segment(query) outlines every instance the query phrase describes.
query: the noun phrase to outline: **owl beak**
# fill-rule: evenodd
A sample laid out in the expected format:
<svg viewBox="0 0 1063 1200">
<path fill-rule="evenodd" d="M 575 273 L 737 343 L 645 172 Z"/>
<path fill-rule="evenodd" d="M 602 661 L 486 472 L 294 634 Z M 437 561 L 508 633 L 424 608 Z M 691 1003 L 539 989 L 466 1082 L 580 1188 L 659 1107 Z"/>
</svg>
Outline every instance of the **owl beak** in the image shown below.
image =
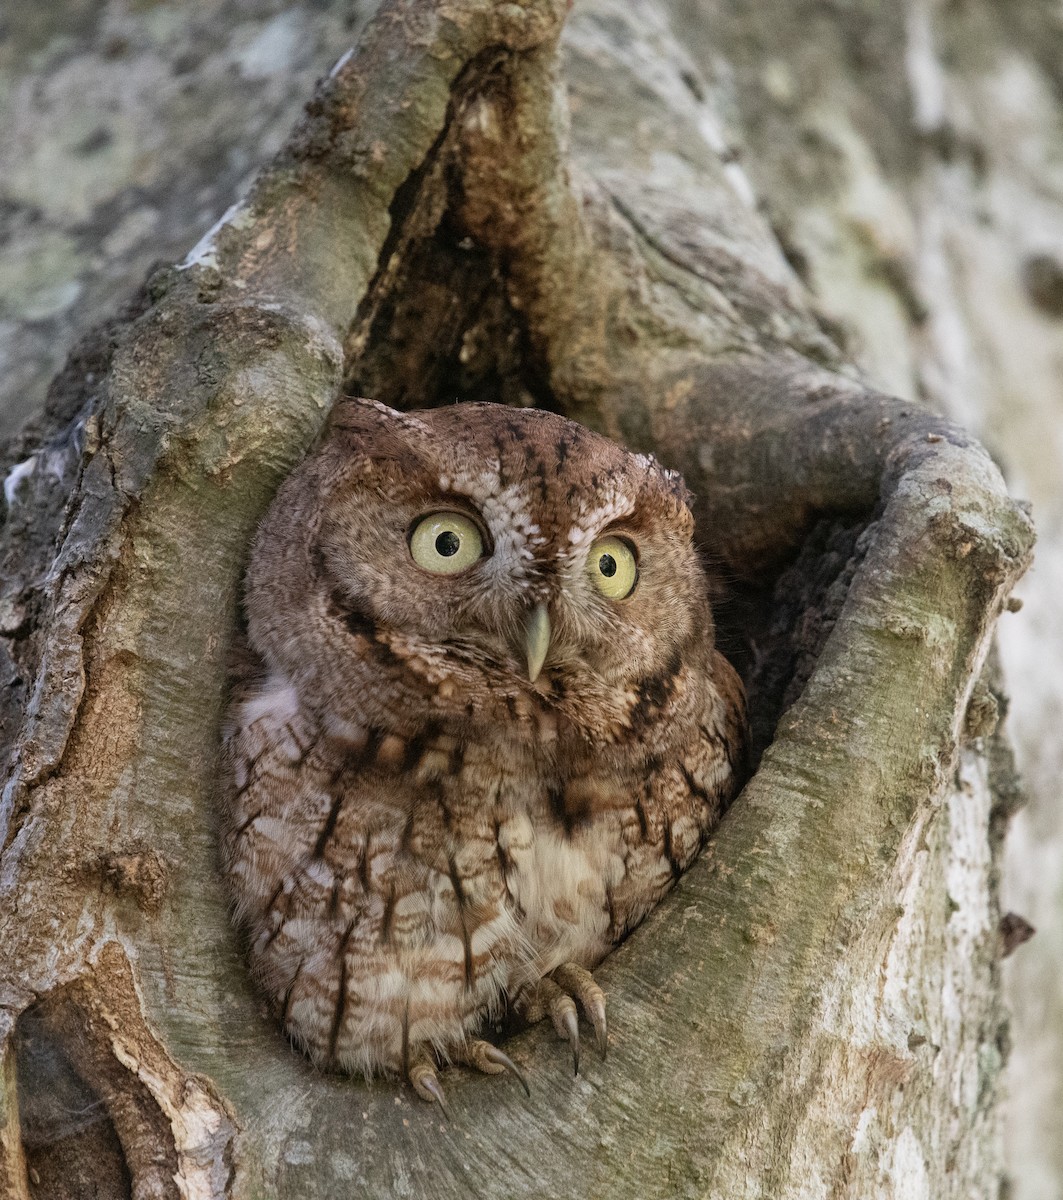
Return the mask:
<svg viewBox="0 0 1063 1200">
<path fill-rule="evenodd" d="M 525 646 L 527 657 L 529 681 L 534 682 L 539 675 L 549 649 L 552 633 L 550 620 L 546 604 L 541 602 L 530 612 L 525 629 Z"/>
</svg>

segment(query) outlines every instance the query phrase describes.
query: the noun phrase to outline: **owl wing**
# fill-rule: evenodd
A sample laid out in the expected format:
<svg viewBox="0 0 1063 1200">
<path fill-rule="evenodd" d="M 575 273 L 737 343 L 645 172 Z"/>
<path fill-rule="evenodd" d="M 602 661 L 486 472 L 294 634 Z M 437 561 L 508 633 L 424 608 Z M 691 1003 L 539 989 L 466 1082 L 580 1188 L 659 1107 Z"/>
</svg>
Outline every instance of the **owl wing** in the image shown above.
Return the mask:
<svg viewBox="0 0 1063 1200">
<path fill-rule="evenodd" d="M 744 688 L 736 671 L 720 653 L 713 648 L 708 672 L 689 666 L 683 668 L 680 692 L 688 698 L 679 712 L 662 713 L 661 744 L 673 743 L 667 752 L 653 757 L 630 787 L 635 806 L 624 817 L 625 867 L 623 878 L 609 891 L 610 937 L 616 943 L 639 924 L 673 886 L 697 855 L 745 779 L 747 735 Z"/>
<path fill-rule="evenodd" d="M 306 868 L 314 862 L 335 801 L 329 783 L 333 771 L 315 719 L 302 708 L 293 685 L 275 677 L 244 685 L 225 733 L 224 749 L 230 784 L 222 845 L 224 862 L 236 897 L 239 914 L 257 934 L 274 913 L 291 906 L 296 883 L 313 887 L 312 874 Z"/>
</svg>

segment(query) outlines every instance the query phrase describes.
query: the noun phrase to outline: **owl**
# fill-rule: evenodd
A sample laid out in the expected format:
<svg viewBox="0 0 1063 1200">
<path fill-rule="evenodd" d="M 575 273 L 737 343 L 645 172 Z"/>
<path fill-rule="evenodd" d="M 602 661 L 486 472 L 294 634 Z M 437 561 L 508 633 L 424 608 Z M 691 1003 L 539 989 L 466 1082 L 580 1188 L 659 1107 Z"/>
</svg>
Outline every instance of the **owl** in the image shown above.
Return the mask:
<svg viewBox="0 0 1063 1200">
<path fill-rule="evenodd" d="M 589 1020 L 603 1056 L 607 1046 L 605 999 L 590 971 L 653 909 L 694 859 L 739 784 L 747 729 L 742 684 L 715 644 L 707 581 L 694 546 L 688 495 L 679 475 L 553 413 L 469 403 L 404 414 L 369 400 L 339 401 L 321 445 L 283 484 L 256 537 L 246 582 L 247 639 L 252 666 L 235 686 L 225 734 L 228 779 L 222 859 L 256 976 L 288 1033 L 319 1065 L 403 1078 L 425 1099 L 444 1104 L 438 1070 L 449 1061 L 524 1078 L 506 1054 L 479 1033 L 505 1010 L 532 1021 L 549 1016 L 579 1069 L 579 1020 Z"/>
</svg>

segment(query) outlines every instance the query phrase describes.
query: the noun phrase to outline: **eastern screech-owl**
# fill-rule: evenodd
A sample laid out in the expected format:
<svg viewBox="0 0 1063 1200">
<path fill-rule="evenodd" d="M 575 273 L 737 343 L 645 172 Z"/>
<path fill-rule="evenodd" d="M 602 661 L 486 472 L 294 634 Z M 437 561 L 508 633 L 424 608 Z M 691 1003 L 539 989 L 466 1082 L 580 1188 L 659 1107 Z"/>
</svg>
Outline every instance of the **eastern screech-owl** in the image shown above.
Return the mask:
<svg viewBox="0 0 1063 1200">
<path fill-rule="evenodd" d="M 517 1070 L 503 1053 L 476 1036 L 480 1023 L 508 1005 L 531 1020 L 548 1014 L 578 1060 L 577 1001 L 606 1049 L 605 1000 L 589 972 L 657 904 L 695 857 L 735 789 L 746 736 L 742 685 L 714 644 L 706 579 L 692 543 L 693 522 L 680 476 L 565 419 L 546 412 L 472 403 L 404 415 L 372 401 L 339 402 L 323 444 L 283 485 L 257 536 L 247 580 L 248 639 L 258 673 L 238 684 L 226 735 L 230 775 L 223 857 L 258 977 L 291 1036 L 318 1062 L 351 1071 L 403 1075 L 423 1097 L 443 1102 L 435 1065 L 460 1060 L 490 1072 Z"/>
</svg>

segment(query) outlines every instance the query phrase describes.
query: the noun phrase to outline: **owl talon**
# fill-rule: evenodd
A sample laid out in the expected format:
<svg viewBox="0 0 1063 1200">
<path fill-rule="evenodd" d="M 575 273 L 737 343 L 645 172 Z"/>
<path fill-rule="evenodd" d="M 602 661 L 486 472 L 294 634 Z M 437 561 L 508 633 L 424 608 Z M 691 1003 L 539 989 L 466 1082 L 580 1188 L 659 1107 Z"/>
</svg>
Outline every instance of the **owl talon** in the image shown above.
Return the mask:
<svg viewBox="0 0 1063 1200">
<path fill-rule="evenodd" d="M 560 966 L 552 973 L 552 977 L 564 994 L 577 1000 L 591 1023 L 595 1031 L 597 1045 L 603 1059 L 607 1057 L 608 1037 L 605 997 L 604 993 L 587 968 L 575 963 L 568 963 Z"/>
<path fill-rule="evenodd" d="M 520 1014 L 531 1023 L 536 1023 L 548 1014 L 558 1037 L 568 1042 L 572 1050 L 574 1074 L 578 1076 L 580 1059 L 580 1041 L 578 1023 L 578 1011 L 574 1000 L 549 976 L 543 976 L 529 993 L 524 996 L 519 1006 Z"/>
<path fill-rule="evenodd" d="M 468 1045 L 464 1061 L 482 1072 L 489 1074 L 510 1073 L 521 1085 L 527 1097 L 531 1097 L 530 1087 L 523 1073 L 509 1057 L 497 1047 L 483 1040 L 475 1040 Z"/>
<path fill-rule="evenodd" d="M 580 1060 L 580 1040 L 577 1014 L 574 1005 L 569 1009 L 567 1008 L 559 1014 L 553 1013 L 555 1027 L 560 1035 L 568 1041 L 572 1050 L 574 1076 L 578 1076 Z"/>
<path fill-rule="evenodd" d="M 408 1077 L 411 1085 L 418 1096 L 427 1101 L 437 1103 L 444 1116 L 449 1120 L 450 1115 L 446 1105 L 445 1094 L 440 1084 L 433 1066 L 425 1060 L 421 1060 L 410 1068 Z"/>
</svg>

